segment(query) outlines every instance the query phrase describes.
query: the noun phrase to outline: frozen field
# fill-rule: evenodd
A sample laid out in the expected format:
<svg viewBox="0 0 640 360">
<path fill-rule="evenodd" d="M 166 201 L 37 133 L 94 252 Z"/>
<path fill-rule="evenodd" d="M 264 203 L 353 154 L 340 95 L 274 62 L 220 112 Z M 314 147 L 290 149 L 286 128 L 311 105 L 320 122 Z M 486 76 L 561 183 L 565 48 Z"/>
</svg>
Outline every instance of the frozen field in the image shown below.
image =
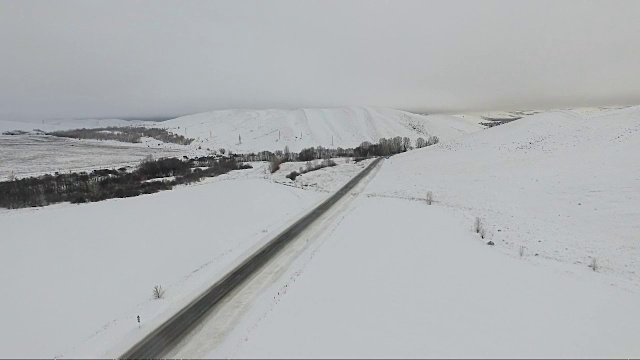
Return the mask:
<svg viewBox="0 0 640 360">
<path fill-rule="evenodd" d="M 137 164 L 149 154 L 155 157 L 172 156 L 181 156 L 184 151 L 154 147 L 147 147 L 141 144 L 129 144 L 125 143 L 78 140 L 46 136 L 0 136 L 0 179 L 6 179 L 12 172 L 18 177 L 22 177 L 47 173 L 89 170 L 103 168 L 111 168 Z"/>
</svg>

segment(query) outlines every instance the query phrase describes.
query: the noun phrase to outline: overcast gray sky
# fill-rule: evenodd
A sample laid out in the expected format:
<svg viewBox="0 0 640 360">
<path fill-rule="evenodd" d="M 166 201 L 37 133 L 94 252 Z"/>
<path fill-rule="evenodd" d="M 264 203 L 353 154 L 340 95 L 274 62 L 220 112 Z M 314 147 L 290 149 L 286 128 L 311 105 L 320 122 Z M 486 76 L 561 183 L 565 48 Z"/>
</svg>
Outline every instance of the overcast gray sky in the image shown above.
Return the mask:
<svg viewBox="0 0 640 360">
<path fill-rule="evenodd" d="M 168 117 L 216 109 L 326 107 L 349 105 L 381 106 L 421 112 L 456 112 L 492 109 L 543 108 L 578 105 L 631 104 L 640 102 L 640 1 L 512 1 L 235 1 L 56 1 L 0 0 L 0 119 L 30 120 L 66 117 Z"/>
</svg>

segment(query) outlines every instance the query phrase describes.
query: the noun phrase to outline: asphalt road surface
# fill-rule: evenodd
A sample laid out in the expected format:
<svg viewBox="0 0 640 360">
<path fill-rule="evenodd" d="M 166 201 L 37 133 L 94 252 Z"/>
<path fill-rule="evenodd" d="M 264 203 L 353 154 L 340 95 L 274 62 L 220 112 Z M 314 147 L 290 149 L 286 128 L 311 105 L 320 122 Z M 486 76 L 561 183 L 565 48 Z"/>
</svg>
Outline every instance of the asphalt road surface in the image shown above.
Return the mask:
<svg viewBox="0 0 640 360">
<path fill-rule="evenodd" d="M 161 357 L 169 351 L 197 325 L 205 316 L 211 310 L 228 294 L 247 279 L 256 271 L 262 267 L 297 236 L 349 192 L 383 160 L 379 157 L 330 197 L 313 210 L 278 235 L 240 264 L 202 294 L 165 322 L 126 352 L 120 357 L 130 359 L 145 359 Z"/>
</svg>

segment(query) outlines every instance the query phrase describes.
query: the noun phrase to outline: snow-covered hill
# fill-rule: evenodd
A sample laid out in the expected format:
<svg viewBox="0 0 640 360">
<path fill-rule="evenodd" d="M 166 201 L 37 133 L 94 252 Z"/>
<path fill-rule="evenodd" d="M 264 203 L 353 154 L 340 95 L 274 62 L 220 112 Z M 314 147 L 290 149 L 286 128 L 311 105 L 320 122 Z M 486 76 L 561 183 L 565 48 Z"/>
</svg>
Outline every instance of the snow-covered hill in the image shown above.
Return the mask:
<svg viewBox="0 0 640 360">
<path fill-rule="evenodd" d="M 475 216 L 482 218 L 491 239 L 503 250 L 515 255 L 523 245 L 527 255 L 556 260 L 586 268 L 592 258 L 596 258 L 603 273 L 640 285 L 640 168 L 640 107 L 588 113 L 569 111 L 544 112 L 431 147 L 395 156 L 385 162 L 384 168 L 369 186 L 371 195 L 390 196 L 406 198 L 424 198 L 427 191 L 432 191 L 440 204 L 458 209 L 469 216 L 469 227 Z"/>
<path fill-rule="evenodd" d="M 419 115 L 397 110 L 365 107 L 346 107 L 329 109 L 265 110 L 230 110 L 209 112 L 186 116 L 162 122 L 148 124 L 147 126 L 161 127 L 181 135 L 197 139 L 192 145 L 215 149 L 223 148 L 239 152 L 270 150 L 280 150 L 287 146 L 293 151 L 319 145 L 332 148 L 341 147 L 345 148 L 358 146 L 364 141 L 376 142 L 382 137 L 406 136 L 412 139 L 434 135 L 443 140 L 449 139 L 483 129 L 477 122 L 446 115 Z"/>
</svg>

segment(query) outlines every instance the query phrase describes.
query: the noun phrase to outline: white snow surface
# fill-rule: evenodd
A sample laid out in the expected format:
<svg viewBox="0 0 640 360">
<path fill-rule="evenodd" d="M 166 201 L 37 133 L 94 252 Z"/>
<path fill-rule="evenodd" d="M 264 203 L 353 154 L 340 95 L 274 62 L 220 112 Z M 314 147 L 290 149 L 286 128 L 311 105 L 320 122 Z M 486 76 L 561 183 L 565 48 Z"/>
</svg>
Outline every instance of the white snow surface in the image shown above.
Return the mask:
<svg viewBox="0 0 640 360">
<path fill-rule="evenodd" d="M 392 109 L 364 107 L 345 107 L 341 108 L 283 110 L 279 109 L 259 110 L 230 110 L 209 112 L 186 116 L 162 122 L 146 124 L 148 126 L 161 127 L 173 132 L 197 140 L 190 146 L 200 146 L 214 149 L 223 148 L 237 152 L 267 151 L 281 150 L 288 145 L 290 150 L 297 152 L 304 148 L 319 146 L 330 148 L 344 148 L 355 147 L 366 141 L 377 143 L 380 138 L 400 136 L 415 139 L 434 135 L 444 140 L 452 138 L 482 129 L 475 120 L 468 120 L 448 115 L 420 115 Z"/>
<path fill-rule="evenodd" d="M 259 286 L 247 285 L 228 330 L 209 339 L 202 335 L 217 328 L 207 324 L 175 352 L 180 357 L 237 358 L 541 357 L 640 358 L 640 206 L 640 107 L 609 110 L 544 112 L 477 132 L 477 117 L 457 118 L 452 130 L 427 130 L 443 139 L 440 144 L 391 157 L 371 174 L 372 181 L 348 196 L 326 221 L 301 238 L 282 267 L 267 272 Z M 198 185 L 147 196 L 82 205 L 57 205 L 41 209 L 0 211 L 0 282 L 11 297 L 0 297 L 0 348 L 4 357 L 93 356 L 114 358 L 254 249 L 334 190 L 355 171 L 356 165 L 343 164 L 303 175 L 300 181 L 319 184 L 301 189 L 286 185 L 285 173 L 303 164 L 287 163 L 276 174 L 265 173 L 266 162 L 252 170 L 233 172 Z M 211 145 L 233 149 L 282 149 L 286 143 L 248 135 L 234 148 L 239 129 L 263 129 L 265 134 L 274 129 L 311 127 L 295 120 L 351 109 L 355 119 L 375 117 L 380 109 L 352 108 L 335 110 L 297 111 L 266 110 L 216 112 L 181 118 L 179 127 L 208 136 L 211 121 L 226 132 L 211 140 Z M 339 129 L 345 134 L 362 132 L 372 139 L 343 136 L 355 144 L 398 135 L 394 126 L 383 136 L 377 124 L 369 135 L 365 126 Z M 314 141 L 307 144 L 305 134 L 291 150 L 323 144 L 334 130 L 313 129 Z M 151 300 L 151 288 L 158 283 L 167 288 L 166 300 Z M 474 218 L 480 216 L 488 238 L 482 239 L 471 230 Z M 427 191 L 432 191 L 436 202 L 430 206 L 423 201 Z M 596 257 L 599 271 L 595 272 L 587 266 Z M 134 318 L 137 314 L 144 320 L 139 330 Z"/>
<path fill-rule="evenodd" d="M 75 171 L 88 171 L 104 168 L 118 168 L 122 166 L 136 166 L 150 154 L 155 158 L 166 157 L 179 157 L 187 153 L 186 149 L 167 146 L 147 146 L 143 144 L 136 144 L 112 141 L 82 140 L 49 136 L 42 136 L 20 135 L 6 136 L 0 135 L 0 182 L 12 174 L 19 178 L 30 176 L 36 176 L 48 173 Z"/>
<path fill-rule="evenodd" d="M 640 168 L 637 164 L 640 147 L 640 107 L 592 112 L 554 111 L 535 115 L 419 150 L 397 155 L 385 161 L 363 192 L 317 237 L 304 237 L 298 240 L 308 246 L 280 276 L 256 294 L 234 327 L 207 344 L 206 337 L 197 334 L 175 353 L 180 357 L 203 356 L 209 358 L 337 358 L 490 357 L 507 358 L 540 357 L 633 358 L 640 357 L 640 289 L 639 284 Z M 472 231 L 473 219 L 478 215 L 488 232 L 485 240 Z M 429 207 L 424 200 L 427 191 L 433 191 L 436 202 Z M 599 269 L 595 272 L 588 266 L 592 257 L 597 258 Z M 202 334 L 207 334 L 212 325 L 203 325 Z"/>
<path fill-rule="evenodd" d="M 445 207 L 393 198 L 369 197 L 365 195 L 356 200 L 341 219 L 325 230 L 325 236 L 300 257 L 281 278 L 256 298 L 249 311 L 227 337 L 224 343 L 206 354 L 206 358 L 532 358 L 541 357 L 633 358 L 640 356 L 640 344 L 637 340 L 640 332 L 640 295 L 608 284 L 605 274 L 595 273 L 585 268 L 579 275 L 568 273 L 561 267 L 540 265 L 525 258 L 508 257 L 483 244 L 464 225 L 465 217 Z M 185 346 L 178 356 L 188 357 L 198 351 Z M 380 175 L 388 171 L 383 166 Z"/>
<path fill-rule="evenodd" d="M 0 303 L 0 356 L 9 358 L 94 357 L 116 357 L 210 285 L 256 246 L 270 238 L 301 212 L 322 200 L 327 194 L 288 187 L 263 180 L 258 170 L 242 170 L 208 180 L 203 183 L 150 195 L 78 205 L 64 204 L 40 208 L 16 210 L 0 210 L 0 282 L 3 286 Z M 153 285 L 162 285 L 167 291 L 163 300 L 152 300 Z M 141 315 L 142 323 L 139 330 L 136 315 Z"/>
<path fill-rule="evenodd" d="M 585 268 L 595 256 L 602 272 L 608 274 L 612 281 L 625 283 L 637 288 L 640 282 L 640 107 L 597 112 L 587 115 L 570 111 L 545 112 L 423 149 L 398 155 L 385 162 L 385 168 L 368 188 L 370 195 L 405 198 L 424 198 L 427 191 L 432 191 L 439 205 L 453 208 L 468 216 L 468 227 L 472 226 L 474 217 L 480 217 L 490 239 L 503 251 L 514 254 L 524 245 L 528 254 Z"/>
</svg>

